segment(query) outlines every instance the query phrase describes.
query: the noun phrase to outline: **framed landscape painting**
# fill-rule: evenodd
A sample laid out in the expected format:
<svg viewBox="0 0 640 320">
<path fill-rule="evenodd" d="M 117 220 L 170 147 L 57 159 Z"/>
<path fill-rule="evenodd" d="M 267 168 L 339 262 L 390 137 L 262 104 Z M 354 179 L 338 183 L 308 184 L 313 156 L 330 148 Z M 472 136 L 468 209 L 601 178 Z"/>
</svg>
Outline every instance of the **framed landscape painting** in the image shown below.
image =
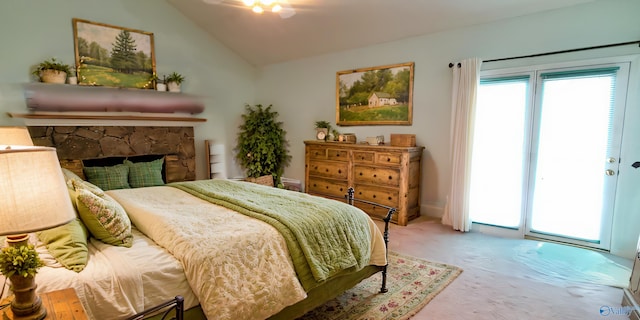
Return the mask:
<svg viewBox="0 0 640 320">
<path fill-rule="evenodd" d="M 414 62 L 399 64 L 373 67 L 342 71 L 337 72 L 336 87 L 336 123 L 343 126 L 356 125 L 412 125 L 412 105 L 414 70 Z"/>
<path fill-rule="evenodd" d="M 151 77 L 156 73 L 153 33 L 121 27 L 74 18 L 72 19 L 74 36 L 76 67 L 79 85 L 85 85 L 149 89 L 153 88 Z"/>
</svg>

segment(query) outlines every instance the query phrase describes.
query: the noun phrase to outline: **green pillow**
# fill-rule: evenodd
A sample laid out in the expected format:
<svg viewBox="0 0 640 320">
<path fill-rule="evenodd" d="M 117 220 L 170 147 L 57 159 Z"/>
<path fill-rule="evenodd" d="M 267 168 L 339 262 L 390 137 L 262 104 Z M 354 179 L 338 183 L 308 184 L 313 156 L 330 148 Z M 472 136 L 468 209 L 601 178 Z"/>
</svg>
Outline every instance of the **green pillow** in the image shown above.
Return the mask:
<svg viewBox="0 0 640 320">
<path fill-rule="evenodd" d="M 89 190 L 81 188 L 76 188 L 77 194 L 77 205 L 79 214 L 82 221 L 93 236 L 102 242 L 118 246 L 131 247 L 133 240 L 130 220 L 122 206 L 106 194 L 102 197 L 96 195 Z"/>
<path fill-rule="evenodd" d="M 74 202 L 77 196 L 77 189 L 85 189 L 100 197 L 104 197 L 105 195 L 104 191 L 97 186 L 87 181 L 76 179 L 75 178 L 70 180 L 68 184 L 72 184 L 71 185 L 75 193 L 75 195 L 73 198 Z"/>
<path fill-rule="evenodd" d="M 128 180 L 130 187 L 134 188 L 164 185 L 162 174 L 162 167 L 164 162 L 163 158 L 148 162 L 139 162 L 135 163 L 128 160 L 124 160 L 124 164 L 129 167 L 129 173 Z"/>
<path fill-rule="evenodd" d="M 83 171 L 88 181 L 94 184 L 103 190 L 107 190 L 129 188 L 128 179 L 129 167 L 123 164 L 107 167 L 84 167 Z"/>
<path fill-rule="evenodd" d="M 88 232 L 86 228 L 78 218 L 64 225 L 54 228 L 38 232 L 37 235 L 41 242 L 45 244 L 48 250 L 54 258 L 66 268 L 73 271 L 78 272 L 82 271 L 86 266 L 88 259 L 88 249 L 87 244 Z"/>
</svg>

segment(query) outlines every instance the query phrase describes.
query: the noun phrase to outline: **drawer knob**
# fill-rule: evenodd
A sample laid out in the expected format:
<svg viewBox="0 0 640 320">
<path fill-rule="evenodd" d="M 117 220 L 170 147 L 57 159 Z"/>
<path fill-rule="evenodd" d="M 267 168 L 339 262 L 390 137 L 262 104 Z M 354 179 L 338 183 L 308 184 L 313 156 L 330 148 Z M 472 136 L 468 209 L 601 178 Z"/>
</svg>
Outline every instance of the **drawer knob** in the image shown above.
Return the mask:
<svg viewBox="0 0 640 320">
<path fill-rule="evenodd" d="M 387 162 L 390 162 L 392 160 L 389 158 L 387 158 Z"/>
<path fill-rule="evenodd" d="M 342 186 L 339 190 L 342 192 L 343 190 Z"/>
<path fill-rule="evenodd" d="M 373 176 L 374 178 L 377 177 L 377 174 L 374 174 Z"/>
<path fill-rule="evenodd" d="M 324 170 L 327 172 L 329 172 L 329 170 L 327 169 Z"/>
<path fill-rule="evenodd" d="M 374 200 L 376 197 L 375 193 L 373 196 Z"/>
<path fill-rule="evenodd" d="M 317 187 L 317 185 L 315 184 L 312 185 L 315 187 Z"/>
<path fill-rule="evenodd" d="M 343 172 L 339 169 L 338 172 L 340 174 Z"/>
<path fill-rule="evenodd" d="M 388 200 L 391 201 L 392 199 L 392 197 L 388 197 Z"/>
<path fill-rule="evenodd" d="M 358 174 L 361 176 L 364 174 L 361 172 Z"/>
<path fill-rule="evenodd" d="M 392 180 L 392 176 L 389 176 L 388 179 L 391 180 Z"/>
</svg>

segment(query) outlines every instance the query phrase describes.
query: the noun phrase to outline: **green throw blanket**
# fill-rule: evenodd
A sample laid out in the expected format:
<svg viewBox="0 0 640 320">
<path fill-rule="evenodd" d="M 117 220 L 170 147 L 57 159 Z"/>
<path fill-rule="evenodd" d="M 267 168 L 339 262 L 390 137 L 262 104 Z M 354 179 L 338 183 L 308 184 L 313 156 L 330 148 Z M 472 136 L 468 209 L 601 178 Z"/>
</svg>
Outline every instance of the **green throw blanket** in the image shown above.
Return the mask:
<svg viewBox="0 0 640 320">
<path fill-rule="evenodd" d="M 367 216 L 358 209 L 345 203 L 313 196 L 306 194 L 251 183 L 225 180 L 201 180 L 195 181 L 172 183 L 170 185 L 202 199 L 269 223 L 285 237 L 299 280 L 307 292 L 321 282 L 344 272 L 359 270 L 368 264 L 371 247 L 371 236 Z"/>
</svg>

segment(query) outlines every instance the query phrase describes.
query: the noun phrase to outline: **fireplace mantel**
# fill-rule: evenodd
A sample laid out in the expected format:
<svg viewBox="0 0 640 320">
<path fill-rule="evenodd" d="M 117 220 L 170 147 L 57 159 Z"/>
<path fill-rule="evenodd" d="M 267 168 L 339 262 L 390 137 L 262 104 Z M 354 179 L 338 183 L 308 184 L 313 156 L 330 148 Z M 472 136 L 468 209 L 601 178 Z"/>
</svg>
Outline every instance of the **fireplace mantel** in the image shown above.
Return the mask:
<svg viewBox="0 0 640 320">
<path fill-rule="evenodd" d="M 102 118 L 100 114 L 106 112 L 119 112 L 162 113 L 181 113 L 191 115 L 200 113 L 204 111 L 204 103 L 200 97 L 188 94 L 169 92 L 160 92 L 152 90 L 73 85 L 37 83 L 26 83 L 24 87 L 27 108 L 32 112 L 90 112 L 95 113 L 97 118 Z"/>
</svg>

